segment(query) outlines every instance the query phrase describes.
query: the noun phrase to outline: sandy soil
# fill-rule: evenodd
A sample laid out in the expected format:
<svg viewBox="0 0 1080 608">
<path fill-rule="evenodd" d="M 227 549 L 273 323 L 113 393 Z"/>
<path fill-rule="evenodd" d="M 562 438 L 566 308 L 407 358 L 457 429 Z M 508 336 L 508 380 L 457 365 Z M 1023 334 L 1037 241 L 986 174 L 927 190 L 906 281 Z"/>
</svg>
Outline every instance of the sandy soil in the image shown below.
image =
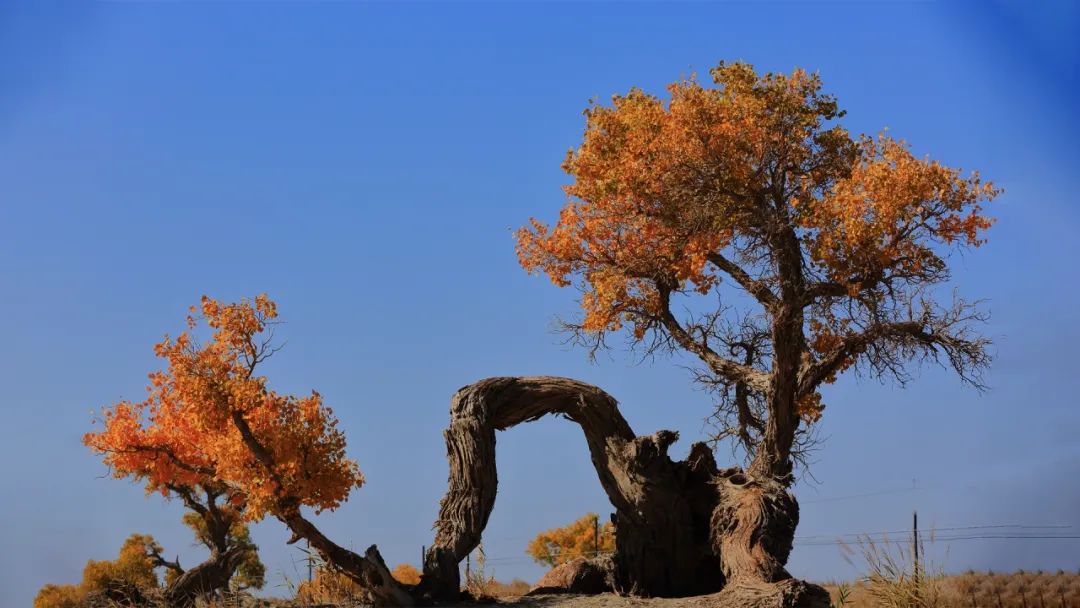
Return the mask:
<svg viewBox="0 0 1080 608">
<path fill-rule="evenodd" d="M 553 594 L 547 595 L 525 596 L 513 599 L 508 598 L 501 600 L 497 606 L 512 606 L 516 608 L 628 608 L 632 607 L 651 608 L 704 608 L 710 605 L 710 599 L 714 596 L 702 596 L 683 598 L 651 598 L 651 599 L 624 597 L 611 593 L 595 595 Z"/>
</svg>

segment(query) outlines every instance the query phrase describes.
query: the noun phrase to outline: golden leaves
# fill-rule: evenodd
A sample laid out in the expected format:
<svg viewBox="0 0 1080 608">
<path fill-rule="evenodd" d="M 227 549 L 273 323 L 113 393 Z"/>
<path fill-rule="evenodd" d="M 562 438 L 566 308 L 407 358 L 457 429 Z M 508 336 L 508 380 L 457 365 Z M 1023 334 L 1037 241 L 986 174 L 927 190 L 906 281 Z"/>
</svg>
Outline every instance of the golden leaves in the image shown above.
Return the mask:
<svg viewBox="0 0 1080 608">
<path fill-rule="evenodd" d="M 981 202 L 993 199 L 1000 191 L 974 173 L 966 177 L 961 176 L 960 170 L 946 167 L 937 162 L 914 157 L 904 142 L 894 140 L 882 133 L 876 140 L 865 136 L 859 142 L 859 156 L 848 174 L 837 180 L 830 190 L 821 197 L 807 199 L 798 207 L 797 226 L 806 230 L 805 240 L 813 261 L 822 266 L 833 280 L 848 281 L 852 277 L 872 275 L 888 268 L 913 276 L 944 265 L 934 246 L 960 244 L 976 247 L 984 242 L 982 235 L 993 222 L 982 214 Z"/>
<path fill-rule="evenodd" d="M 418 569 L 411 565 L 406 563 L 400 563 L 390 573 L 398 582 L 409 585 L 414 585 L 419 584 L 421 578 L 421 574 Z"/>
<path fill-rule="evenodd" d="M 636 88 L 604 105 L 589 105 L 582 143 L 568 154 L 562 167 L 574 180 L 563 188 L 569 198 L 552 226 L 534 219 L 516 233 L 518 258 L 525 271 L 546 274 L 560 288 L 574 284 L 582 290 L 583 331 L 594 332 L 618 330 L 628 323 L 637 339 L 653 326 L 661 294 L 672 291 L 708 293 L 720 280 L 709 254 L 732 246 L 749 255 L 766 282 L 778 283 L 778 234 L 795 233 L 810 281 L 822 277 L 841 283 L 852 297 L 873 288 L 874 278 L 893 272 L 916 283 L 937 281 L 944 271 L 943 247 L 980 245 L 991 222 L 980 206 L 1000 193 L 993 185 L 932 160 L 915 158 L 905 143 L 885 136 L 853 138 L 836 120 L 844 115 L 834 96 L 823 94 L 820 76 L 796 68 L 791 74 L 757 74 L 748 63 L 721 64 L 710 72 L 717 87 L 704 86 L 692 77 L 669 84 L 667 101 Z"/>
<path fill-rule="evenodd" d="M 198 308 L 202 317 L 188 317 L 189 328 L 174 339 L 167 337 L 155 346 L 155 353 L 166 362 L 166 369 L 151 373 L 147 399 L 137 404 L 122 402 L 104 411 L 103 429 L 85 435 L 83 443 L 101 455 L 116 476 L 144 480 L 147 490 L 168 493 L 168 486 L 222 485 L 230 489 L 233 503 L 243 500 L 245 520 L 257 520 L 279 508 L 282 498 L 293 497 L 318 511 L 337 508 L 363 480 L 356 463 L 346 457 L 344 434 L 336 427 L 337 421 L 318 393 L 303 397 L 280 395 L 266 386 L 266 379 L 255 374 L 258 365 L 274 351 L 262 334 L 277 315 L 276 304 L 263 294 L 250 301 L 224 304 L 204 295 Z M 275 463 L 269 471 L 244 442 L 232 419 L 240 415 Z M 200 346 L 189 333 L 202 321 L 213 330 L 209 343 Z"/>
<path fill-rule="evenodd" d="M 615 547 L 614 530 L 613 525 L 609 522 L 599 525 L 598 514 L 589 513 L 567 526 L 548 530 L 539 534 L 529 542 L 526 551 L 536 562 L 553 567 L 579 557 L 592 557 L 598 554 L 613 551 Z"/>
</svg>

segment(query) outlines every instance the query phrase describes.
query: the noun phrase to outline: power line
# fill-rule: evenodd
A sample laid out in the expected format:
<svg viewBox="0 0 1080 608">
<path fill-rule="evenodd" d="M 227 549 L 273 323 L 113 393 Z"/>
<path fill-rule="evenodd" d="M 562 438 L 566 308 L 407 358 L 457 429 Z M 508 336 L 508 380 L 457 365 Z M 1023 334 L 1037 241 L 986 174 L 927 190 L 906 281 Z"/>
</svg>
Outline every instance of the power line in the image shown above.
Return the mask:
<svg viewBox="0 0 1080 608">
<path fill-rule="evenodd" d="M 1079 540 L 1080 535 L 1041 533 L 1042 531 L 1074 529 L 1072 525 L 993 524 L 989 525 L 958 526 L 935 528 L 921 535 L 929 536 L 929 542 L 944 542 L 970 540 Z M 848 545 L 861 539 L 880 544 L 910 544 L 911 539 L 888 539 L 888 534 L 905 535 L 911 534 L 910 530 L 893 531 L 811 535 L 795 537 L 796 547 L 818 547 Z M 529 556 L 499 556 L 485 559 L 494 565 L 514 565 L 535 561 Z M 585 555 L 611 555 L 614 551 L 585 552 Z M 962 532 L 984 530 L 989 532 L 978 534 L 966 534 Z M 1003 533 L 990 533 L 998 529 Z M 1029 529 L 1032 533 L 1023 533 Z M 936 532 L 948 532 L 941 535 Z M 855 539 L 848 541 L 843 538 Z"/>
<path fill-rule="evenodd" d="M 943 542 L 963 540 L 1071 540 L 1080 539 L 1080 535 L 971 535 L 967 536 L 957 536 L 939 537 L 932 539 L 932 542 Z M 813 541 L 801 543 L 795 547 L 835 546 L 851 544 L 842 540 L 833 541 Z M 883 544 L 890 544 L 907 545 L 911 543 L 911 539 L 898 540 L 884 539 L 882 540 L 873 540 L 874 543 Z"/>
<path fill-rule="evenodd" d="M 943 531 L 955 531 L 989 529 L 1031 529 L 1035 530 L 1050 529 L 1070 529 L 1074 526 L 1068 525 L 1028 525 L 998 524 L 996 525 L 986 525 L 931 528 L 927 533 L 932 534 Z M 811 540 L 825 538 L 852 537 L 858 537 L 878 535 L 897 534 L 910 534 L 911 530 L 895 530 L 897 531 L 869 532 L 834 534 L 824 534 L 801 536 L 796 536 L 794 540 Z"/>
</svg>

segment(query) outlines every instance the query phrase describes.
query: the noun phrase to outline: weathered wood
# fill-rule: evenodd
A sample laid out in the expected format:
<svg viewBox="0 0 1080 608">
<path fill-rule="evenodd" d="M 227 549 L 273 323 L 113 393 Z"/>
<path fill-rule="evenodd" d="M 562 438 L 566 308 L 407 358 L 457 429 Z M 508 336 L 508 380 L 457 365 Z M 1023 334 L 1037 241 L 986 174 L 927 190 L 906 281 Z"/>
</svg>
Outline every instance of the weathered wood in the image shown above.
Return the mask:
<svg viewBox="0 0 1080 608">
<path fill-rule="evenodd" d="M 396 581 L 391 575 L 375 544 L 368 548 L 364 555 L 360 555 L 333 542 L 301 514 L 297 496 L 281 497 L 274 515 L 292 531 L 294 537 L 289 542 L 306 539 L 325 561 L 342 572 L 361 587 L 365 602 L 377 606 L 413 606 L 416 602 L 412 594 L 413 589 Z M 260 442 L 241 413 L 233 412 L 231 418 L 246 446 L 269 473 L 274 482 L 282 485 L 275 472 L 276 468 L 273 456 Z"/>
<path fill-rule="evenodd" d="M 245 547 L 234 547 L 224 552 L 213 552 L 209 559 L 200 564 L 181 573 L 163 592 L 168 606 L 179 608 L 192 607 L 198 598 L 207 597 L 227 587 L 230 580 L 249 549 Z"/>
<path fill-rule="evenodd" d="M 788 479 L 756 478 L 736 466 L 720 472 L 716 478 L 722 498 L 712 517 L 712 536 L 715 547 L 722 557 L 723 570 L 727 583 L 718 597 L 718 606 L 736 608 L 829 608 L 829 594 L 821 587 L 794 579 L 784 568 L 791 551 L 794 534 L 799 518 L 798 502 L 786 488 Z"/>
<path fill-rule="evenodd" d="M 688 461 L 672 462 L 666 451 L 679 435 L 669 430 L 638 438 L 619 411 L 616 400 L 597 387 L 565 377 L 493 377 L 459 389 L 451 401 L 451 425 L 445 432 L 450 473 L 448 490 L 442 501 L 434 541 L 425 558 L 423 588 L 430 597 L 452 598 L 460 584 L 457 564 L 477 546 L 494 505 L 498 481 L 495 458 L 496 432 L 550 414 L 560 415 L 581 426 L 599 480 L 615 510 L 616 552 L 612 560 L 614 588 L 619 592 L 639 595 L 678 596 L 706 593 L 722 588 L 720 561 L 710 541 L 709 522 L 719 498 L 711 480 L 717 469 L 710 451 L 702 444 L 694 444 Z"/>
</svg>

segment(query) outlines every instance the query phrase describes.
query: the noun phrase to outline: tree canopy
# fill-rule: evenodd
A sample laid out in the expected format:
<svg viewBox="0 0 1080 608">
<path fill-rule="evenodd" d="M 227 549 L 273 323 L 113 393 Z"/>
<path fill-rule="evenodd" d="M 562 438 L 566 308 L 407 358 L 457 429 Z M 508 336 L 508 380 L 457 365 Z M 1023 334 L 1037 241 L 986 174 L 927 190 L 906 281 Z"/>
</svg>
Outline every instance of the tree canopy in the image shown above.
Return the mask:
<svg viewBox="0 0 1080 608">
<path fill-rule="evenodd" d="M 225 508 L 234 510 L 241 521 L 258 521 L 268 514 L 309 506 L 317 512 L 338 507 L 353 488 L 360 487 L 364 480 L 355 462 L 345 456 L 345 440 L 330 410 L 316 391 L 305 397 L 281 395 L 269 388 L 265 377 L 257 374 L 257 366 L 275 352 L 271 333 L 263 335 L 277 316 L 276 305 L 262 294 L 251 301 L 223 304 L 204 296 L 199 307 L 192 307 L 186 330 L 174 338 L 167 336 L 155 346 L 155 354 L 165 361 L 165 369 L 150 374 L 147 399 L 137 403 L 123 401 L 105 410 L 103 429 L 84 436 L 88 446 L 100 453 L 116 477 L 132 477 L 143 481 L 148 492 L 175 493 L 186 499 L 198 487 L 210 497 L 227 496 Z M 195 330 L 202 322 L 212 331 L 205 346 L 196 339 Z"/>
<path fill-rule="evenodd" d="M 699 379 L 716 389 L 723 437 L 733 437 L 753 458 L 756 471 L 782 475 L 823 409 L 819 387 L 851 367 L 906 382 L 905 362 L 925 358 L 947 362 L 964 379 L 981 387 L 979 371 L 988 363 L 987 341 L 970 330 L 984 316 L 971 302 L 939 293 L 950 277 L 948 253 L 981 245 L 992 222 L 982 207 L 1000 191 L 980 177 L 913 154 L 907 144 L 886 134 L 853 136 L 838 122 L 844 115 L 835 98 L 823 92 L 820 77 L 798 69 L 789 74 L 759 74 L 745 63 L 721 64 L 711 71 L 714 87 L 690 78 L 668 85 L 669 100 L 637 89 L 586 109 L 583 142 L 569 152 L 562 167 L 574 180 L 564 188 L 568 198 L 553 226 L 535 219 L 517 232 L 517 254 L 524 269 L 545 274 L 557 285 L 581 289 L 581 317 L 565 326 L 596 349 L 610 333 L 627 327 L 630 341 L 650 352 L 683 349 L 704 363 Z"/>
</svg>

